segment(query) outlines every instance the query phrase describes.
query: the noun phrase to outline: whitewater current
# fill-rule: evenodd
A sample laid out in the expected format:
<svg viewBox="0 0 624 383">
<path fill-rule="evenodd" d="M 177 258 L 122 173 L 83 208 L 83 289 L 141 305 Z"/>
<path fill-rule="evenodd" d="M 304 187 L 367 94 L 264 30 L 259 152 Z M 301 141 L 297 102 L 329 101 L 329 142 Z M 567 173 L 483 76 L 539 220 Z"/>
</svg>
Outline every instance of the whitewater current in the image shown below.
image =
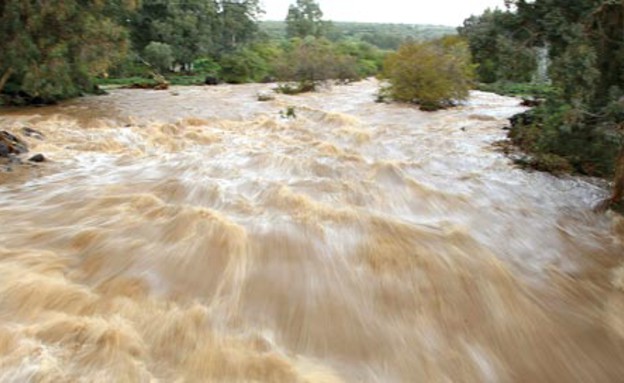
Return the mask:
<svg viewBox="0 0 624 383">
<path fill-rule="evenodd" d="M 0 129 L 19 134 L 24 126 L 39 131 L 46 137 L 24 137 L 33 153 L 43 153 L 49 161 L 31 165 L 4 164 L 0 170 L 0 382 L 227 382 L 624 382 L 624 219 L 612 213 L 596 213 L 591 208 L 609 193 L 599 181 L 572 177 L 560 177 L 519 169 L 492 144 L 505 138 L 508 117 L 525 109 L 514 99 L 476 91 L 459 107 L 431 113 L 407 105 L 374 103 L 379 83 L 369 80 L 297 96 L 277 95 L 275 101 L 257 102 L 256 93 L 271 89 L 271 85 L 176 87 L 168 91 L 112 90 L 107 96 L 88 97 L 50 107 L 0 110 Z"/>
</svg>

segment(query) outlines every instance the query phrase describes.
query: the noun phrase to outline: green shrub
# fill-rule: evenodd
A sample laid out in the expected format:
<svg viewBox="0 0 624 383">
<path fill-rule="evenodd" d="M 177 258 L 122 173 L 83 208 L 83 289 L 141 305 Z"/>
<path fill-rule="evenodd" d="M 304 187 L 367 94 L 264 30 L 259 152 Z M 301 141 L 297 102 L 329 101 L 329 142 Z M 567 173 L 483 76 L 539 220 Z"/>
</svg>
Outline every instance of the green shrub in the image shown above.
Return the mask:
<svg viewBox="0 0 624 383">
<path fill-rule="evenodd" d="M 193 61 L 193 72 L 198 73 L 215 76 L 219 74 L 222 70 L 221 66 L 214 60 L 210 58 L 201 58 Z"/>
<path fill-rule="evenodd" d="M 471 63 L 467 45 L 464 41 L 457 37 L 450 36 L 430 42 L 420 43 L 407 43 L 401 46 L 397 52 L 387 56 L 381 78 L 387 79 L 389 84 L 383 91 L 394 100 L 399 101 L 419 104 L 423 110 L 434 110 L 449 106 L 468 97 L 474 76 L 474 67 Z"/>
<path fill-rule="evenodd" d="M 278 80 L 285 82 L 299 82 L 298 86 L 286 85 L 281 87 L 282 92 L 291 94 L 314 90 L 319 83 L 334 79 L 346 82 L 358 80 L 360 76 L 358 72 L 357 59 L 347 54 L 340 52 L 328 39 L 308 37 L 304 39 L 293 39 L 286 47 L 283 60 L 277 65 L 276 72 Z"/>
<path fill-rule="evenodd" d="M 221 71 L 221 78 L 228 83 L 237 84 L 261 81 L 269 72 L 269 64 L 259 55 L 254 51 L 248 48 L 243 48 L 223 56 L 220 61 Z"/>
<path fill-rule="evenodd" d="M 582 113 L 575 109 L 568 106 L 552 103 L 548 103 L 530 111 L 513 117 L 510 137 L 515 144 L 528 153 L 535 159 L 529 164 L 539 170 L 557 172 L 567 170 L 586 175 L 607 177 L 613 175 L 615 161 L 620 143 L 620 137 L 617 132 L 605 125 L 593 124 L 585 119 Z M 563 166 L 564 160 L 567 165 Z"/>
</svg>

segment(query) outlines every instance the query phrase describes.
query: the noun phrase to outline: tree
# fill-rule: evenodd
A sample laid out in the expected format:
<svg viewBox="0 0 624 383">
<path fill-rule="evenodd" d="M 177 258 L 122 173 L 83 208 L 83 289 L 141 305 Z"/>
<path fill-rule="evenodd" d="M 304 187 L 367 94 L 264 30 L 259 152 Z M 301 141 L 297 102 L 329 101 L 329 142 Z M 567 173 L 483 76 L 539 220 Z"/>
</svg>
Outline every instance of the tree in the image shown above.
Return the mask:
<svg viewBox="0 0 624 383">
<path fill-rule="evenodd" d="M 227 54 L 223 56 L 220 62 L 221 68 L 221 76 L 224 81 L 228 83 L 238 84 L 262 80 L 269 72 L 269 64 L 256 52 L 249 48 L 241 48 L 238 50 Z"/>
<path fill-rule="evenodd" d="M 433 110 L 445 107 L 453 104 L 468 97 L 474 76 L 474 68 L 472 64 L 467 44 L 461 38 L 450 36 L 441 39 L 423 43 L 417 43 L 413 42 L 402 45 L 396 53 L 388 55 L 385 62 L 382 77 L 388 80 L 389 86 L 382 91 L 394 100 L 419 104 L 424 110 Z"/>
<path fill-rule="evenodd" d="M 142 52 L 149 43 L 156 42 L 167 44 L 172 47 L 175 63 L 185 69 L 190 70 L 194 61 L 204 57 L 215 57 L 236 51 L 243 44 L 249 43 L 255 39 L 257 31 L 257 18 L 261 11 L 258 0 L 187 0 L 181 1 L 151 0 L 144 1 L 142 6 L 130 19 L 130 25 L 134 47 L 136 51 Z"/>
<path fill-rule="evenodd" d="M 152 42 L 146 46 L 143 55 L 144 59 L 161 73 L 163 73 L 171 69 L 174 61 L 173 51 L 171 47 L 167 44 L 158 42 Z"/>
<path fill-rule="evenodd" d="M 205 55 L 214 54 L 216 50 L 216 45 L 214 38 L 218 20 L 218 4 L 210 0 L 187 0 L 183 1 L 152 0 L 143 2 L 142 6 L 129 21 L 133 43 L 135 51 L 142 52 L 151 42 L 159 42 L 172 46 L 174 59 L 176 63 L 188 69 L 194 60 Z"/>
<path fill-rule="evenodd" d="M 468 41 L 473 60 L 478 64 L 476 71 L 480 82 L 491 83 L 500 81 L 523 82 L 529 82 L 537 68 L 537 58 L 533 46 L 525 43 L 530 38 L 530 34 L 522 27 L 520 18 L 514 12 L 488 9 L 481 16 L 472 16 L 464 21 L 463 27 L 458 28 L 458 33 Z"/>
<path fill-rule="evenodd" d="M 29 0 L 2 0 L 0 5 L 0 50 L 2 57 L 0 64 L 0 91 L 21 95 L 38 102 L 52 102 L 94 90 L 92 79 L 96 75 L 106 72 L 109 67 L 123 58 L 127 49 L 127 35 L 124 29 L 115 23 L 109 12 L 116 7 L 130 7 L 134 5 L 129 1 L 108 3 L 96 0 L 61 0 L 53 2 Z"/>
<path fill-rule="evenodd" d="M 617 202 L 623 196 L 624 180 L 623 162 L 624 158 L 622 131 L 624 124 L 624 25 L 624 1 L 620 0 L 511 0 L 507 3 L 514 8 L 520 23 L 530 34 L 527 44 L 538 46 L 548 45 L 550 49 L 551 75 L 554 85 L 558 91 L 552 95 L 544 106 L 533 111 L 529 123 L 519 124 L 514 134 L 522 139 L 531 138 L 532 145 L 538 152 L 557 155 L 572 164 L 577 171 L 587 174 L 607 176 L 615 175 L 615 186 L 611 203 Z"/>
<path fill-rule="evenodd" d="M 287 51 L 284 59 L 278 67 L 278 79 L 282 81 L 298 81 L 314 88 L 315 83 L 329 79 L 333 77 L 335 57 L 333 53 L 331 44 L 328 40 L 309 37 L 305 39 L 295 39 Z"/>
<path fill-rule="evenodd" d="M 218 30 L 220 35 L 220 39 L 218 43 L 220 51 L 229 51 L 237 49 L 241 45 L 252 41 L 256 36 L 258 29 L 257 18 L 262 11 L 257 0 L 242 0 L 236 1 L 229 0 L 225 1 L 221 1 L 220 10 L 218 17 Z"/>
<path fill-rule="evenodd" d="M 296 37 L 303 38 L 309 36 L 320 37 L 324 35 L 326 30 L 325 23 L 322 19 L 323 14 L 318 3 L 313 0 L 297 0 L 296 4 L 290 5 L 286 19 L 287 29 L 287 37 L 292 38 Z"/>
<path fill-rule="evenodd" d="M 279 81 L 284 81 L 299 82 L 298 88 L 292 92 L 310 91 L 314 90 L 319 83 L 332 79 L 337 79 L 345 81 L 350 81 L 359 78 L 357 71 L 357 63 L 351 56 L 337 52 L 335 47 L 328 39 L 309 36 L 304 39 L 294 38 L 285 52 L 284 58 L 277 67 L 277 73 Z"/>
</svg>

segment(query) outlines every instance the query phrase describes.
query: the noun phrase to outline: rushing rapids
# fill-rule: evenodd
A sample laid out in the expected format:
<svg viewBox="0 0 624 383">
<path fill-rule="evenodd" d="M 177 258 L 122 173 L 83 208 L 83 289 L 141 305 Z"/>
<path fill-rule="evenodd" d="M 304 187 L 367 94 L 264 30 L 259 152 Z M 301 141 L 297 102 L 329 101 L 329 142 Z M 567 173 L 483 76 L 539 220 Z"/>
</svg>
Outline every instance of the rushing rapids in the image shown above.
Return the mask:
<svg viewBox="0 0 624 383">
<path fill-rule="evenodd" d="M 18 131 L 26 125 L 44 133 L 46 140 L 27 139 L 30 146 L 51 160 L 42 166 L 19 166 L 0 174 L 0 382 L 622 382 L 624 376 L 624 220 L 616 215 L 595 214 L 590 207 L 608 193 L 593 182 L 518 170 L 490 144 L 503 138 L 507 117 L 521 110 L 517 100 L 476 92 L 464 107 L 428 114 L 411 107 L 373 103 L 377 83 L 366 81 L 302 96 L 282 96 L 262 104 L 254 98 L 266 85 L 179 88 L 172 92 L 117 90 L 106 96 L 90 97 L 53 107 L 0 111 L 0 130 Z M 294 106 L 297 118 L 279 117 L 287 107 Z"/>
</svg>

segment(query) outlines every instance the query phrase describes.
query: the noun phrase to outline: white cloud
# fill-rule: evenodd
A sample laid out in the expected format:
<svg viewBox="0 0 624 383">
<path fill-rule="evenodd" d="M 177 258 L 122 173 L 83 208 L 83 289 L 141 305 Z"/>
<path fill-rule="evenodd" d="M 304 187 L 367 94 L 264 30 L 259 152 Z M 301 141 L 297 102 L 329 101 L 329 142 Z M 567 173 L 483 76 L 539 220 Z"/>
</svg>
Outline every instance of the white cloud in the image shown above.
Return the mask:
<svg viewBox="0 0 624 383">
<path fill-rule="evenodd" d="M 385 22 L 419 24 L 435 24 L 455 26 L 461 25 L 464 20 L 472 14 L 479 14 L 487 8 L 504 7 L 504 0 L 414 0 L 410 1 L 400 0 L 317 0 L 325 15 L 325 19 L 340 21 Z M 295 3 L 295 0 L 262 0 L 267 13 L 263 18 L 267 20 L 285 20 L 289 4 Z"/>
</svg>

